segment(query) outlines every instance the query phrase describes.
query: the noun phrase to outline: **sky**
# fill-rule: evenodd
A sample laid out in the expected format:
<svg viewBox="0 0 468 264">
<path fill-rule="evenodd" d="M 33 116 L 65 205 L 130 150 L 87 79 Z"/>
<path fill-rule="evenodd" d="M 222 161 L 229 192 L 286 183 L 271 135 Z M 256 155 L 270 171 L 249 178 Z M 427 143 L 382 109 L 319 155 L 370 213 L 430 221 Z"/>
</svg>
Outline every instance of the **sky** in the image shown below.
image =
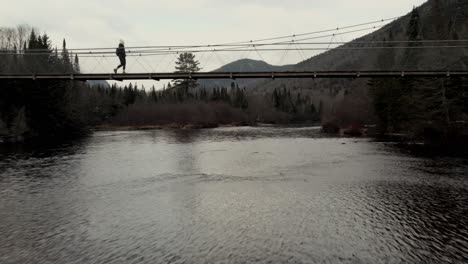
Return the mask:
<svg viewBox="0 0 468 264">
<path fill-rule="evenodd" d="M 0 27 L 13 27 L 20 24 L 29 24 L 48 34 L 55 45 L 60 47 L 63 37 L 67 40 L 68 48 L 115 47 L 121 38 L 125 41 L 126 46 L 208 44 L 222 43 L 289 35 L 357 24 L 406 14 L 415 6 L 421 5 L 425 0 L 308 0 L 239 0 L 233 1 L 213 0 L 46 0 L 17 0 L 9 2 L 0 9 Z M 260 55 L 254 52 L 249 54 L 222 54 L 214 59 L 208 56 L 199 56 L 202 66 L 207 70 L 215 69 L 226 63 L 245 57 L 253 59 L 263 59 L 272 64 L 289 64 L 298 62 L 317 53 L 310 52 L 290 52 L 281 60 L 282 54 L 266 52 Z M 140 61 L 133 61 L 133 68 L 127 71 L 141 72 L 146 69 L 161 71 L 173 69 L 173 58 L 150 57 Z M 87 71 L 102 72 L 101 68 L 112 68 L 118 61 L 115 57 L 99 61 L 88 59 L 80 60 Z M 366 31 L 354 34 L 335 37 L 333 41 L 348 41 L 372 31 Z M 322 41 L 332 41 L 326 38 Z M 131 67 L 132 61 L 127 62 Z"/>
</svg>

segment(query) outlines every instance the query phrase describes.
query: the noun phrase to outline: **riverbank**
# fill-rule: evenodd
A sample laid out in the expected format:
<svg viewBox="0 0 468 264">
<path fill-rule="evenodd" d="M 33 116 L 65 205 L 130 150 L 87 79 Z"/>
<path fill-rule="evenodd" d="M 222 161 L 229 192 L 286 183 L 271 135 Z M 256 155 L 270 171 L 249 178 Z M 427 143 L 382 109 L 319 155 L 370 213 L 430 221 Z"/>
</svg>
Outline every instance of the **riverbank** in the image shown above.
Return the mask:
<svg viewBox="0 0 468 264">
<path fill-rule="evenodd" d="M 171 129 L 206 129 L 222 127 L 232 127 L 251 126 L 255 126 L 248 123 L 231 123 L 227 124 L 207 123 L 191 123 L 187 124 L 175 123 L 171 123 L 169 124 L 147 125 L 124 125 L 106 124 L 102 124 L 94 127 L 94 130 L 100 131 L 111 130 L 109 131 L 128 130 L 150 130 Z"/>
<path fill-rule="evenodd" d="M 191 123 L 187 124 L 173 123 L 169 124 L 147 125 L 125 125 L 101 124 L 93 127 L 87 132 L 96 131 L 134 131 L 157 130 L 192 130 L 220 128 L 239 127 L 270 127 L 283 128 L 316 127 L 325 136 L 347 138 L 365 138 L 372 139 L 377 142 L 383 142 L 397 146 L 405 151 L 420 155 L 431 156 L 468 156 L 468 142 L 461 141 L 445 142 L 433 142 L 422 139 L 413 138 L 406 134 L 381 134 L 375 133 L 375 126 L 365 126 L 358 129 L 357 127 L 331 129 L 328 125 L 321 126 L 315 123 L 272 124 L 270 123 L 230 123 L 226 124 L 210 123 Z M 36 138 L 29 138 L 25 136 L 8 136 L 4 135 L 0 137 L 0 144 L 37 144 Z M 51 140 L 49 139 L 40 139 L 41 142 Z M 88 135 L 89 133 L 80 135 L 82 137 Z M 55 137 L 53 141 L 57 141 Z"/>
<path fill-rule="evenodd" d="M 94 126 L 86 130 L 87 132 L 96 131 L 134 131 L 155 130 L 174 129 L 187 130 L 210 129 L 224 127 L 268 127 L 272 126 L 285 127 L 319 127 L 320 124 L 313 123 L 286 123 L 282 124 L 274 123 L 259 123 L 237 122 L 233 122 L 229 123 L 172 123 L 166 124 L 144 125 L 126 125 L 109 124 L 105 123 Z M 35 137 L 30 137 L 26 135 L 19 136 L 3 134 L 5 135 L 0 135 L 0 144 L 4 143 L 7 144 L 19 144 L 34 141 Z M 83 133 L 75 136 L 84 136 L 89 133 Z"/>
</svg>

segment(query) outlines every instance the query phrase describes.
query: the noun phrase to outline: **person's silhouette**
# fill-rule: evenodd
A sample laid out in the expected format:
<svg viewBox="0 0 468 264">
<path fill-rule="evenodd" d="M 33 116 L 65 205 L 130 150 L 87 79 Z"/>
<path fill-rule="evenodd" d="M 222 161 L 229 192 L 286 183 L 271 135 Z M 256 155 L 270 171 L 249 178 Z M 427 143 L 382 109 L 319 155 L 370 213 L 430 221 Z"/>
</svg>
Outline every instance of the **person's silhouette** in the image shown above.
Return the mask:
<svg viewBox="0 0 468 264">
<path fill-rule="evenodd" d="M 117 49 L 116 50 L 116 54 L 119 58 L 120 62 L 120 65 L 116 68 L 114 69 L 114 73 L 118 74 L 117 73 L 117 70 L 122 67 L 123 67 L 123 72 L 125 75 L 126 63 L 126 55 L 125 48 L 123 43 L 120 43 Z"/>
</svg>

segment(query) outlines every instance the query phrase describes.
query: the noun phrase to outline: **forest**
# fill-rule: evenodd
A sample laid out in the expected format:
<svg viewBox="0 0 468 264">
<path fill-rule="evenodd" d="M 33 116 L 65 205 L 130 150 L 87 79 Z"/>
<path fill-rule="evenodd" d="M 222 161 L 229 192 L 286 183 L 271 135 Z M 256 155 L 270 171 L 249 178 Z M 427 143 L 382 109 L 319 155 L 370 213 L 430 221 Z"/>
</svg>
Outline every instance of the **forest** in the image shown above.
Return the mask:
<svg viewBox="0 0 468 264">
<path fill-rule="evenodd" d="M 436 142 L 450 146 L 459 146 L 466 147 L 468 140 L 468 78 L 450 76 L 442 79 L 420 78 L 374 79 L 369 81 L 370 93 L 373 99 L 373 107 L 377 117 L 380 133 L 403 133 L 412 138 L 422 138 L 429 142 Z M 411 14 L 406 32 L 408 40 L 415 41 L 422 39 L 421 32 L 420 15 L 418 10 L 414 9 Z M 416 65 L 424 59 L 418 51 L 407 49 L 403 55 L 408 65 Z M 390 63 L 397 56 L 393 51 L 379 54 L 377 61 L 381 64 Z M 415 42 L 409 46 L 417 46 L 422 44 Z M 388 42 L 393 40 L 391 34 Z M 450 33 L 450 26 L 447 29 Z"/>
<path fill-rule="evenodd" d="M 323 123 L 325 131 L 336 133 L 351 128 L 358 130 L 357 136 L 368 127 L 377 127 L 372 135 L 400 135 L 409 140 L 417 140 L 450 146 L 465 147 L 468 141 L 468 82 L 466 78 L 448 76 L 442 79 L 418 78 L 392 78 L 349 80 L 279 80 L 246 84 L 234 82 L 218 85 L 192 80 L 175 80 L 162 89 L 140 86 L 136 84 L 101 86 L 75 81 L 0 81 L 0 138 L 4 141 L 18 141 L 37 138 L 65 138 L 83 134 L 95 128 L 205 128 L 223 125 L 255 125 L 260 123 L 279 124 L 307 123 L 317 125 Z M 19 26 L 15 28 L 0 28 L 0 72 L 50 72 L 77 73 L 81 72 L 79 57 L 68 50 L 64 39 L 61 50 L 54 48 L 48 35 L 28 26 Z M 390 69 L 396 67 L 418 70 L 423 64 L 432 69 L 465 70 L 467 49 L 459 53 L 444 49 L 437 53 L 424 49 L 393 49 L 389 48 L 369 55 L 363 53 L 360 60 L 347 51 L 331 50 L 289 68 L 311 70 L 319 66 L 335 63 L 334 68 L 349 67 L 357 68 L 371 66 L 376 69 Z M 433 0 L 383 28 L 359 40 L 382 40 L 387 47 L 397 46 L 395 40 L 408 40 L 411 47 L 423 45 L 417 41 L 434 37 L 441 39 L 462 39 L 465 28 L 459 28 L 466 19 L 466 10 L 457 9 L 449 19 L 446 15 L 451 5 L 444 7 L 440 1 Z M 196 72 L 200 70 L 199 63 L 195 55 L 190 53 L 181 53 L 174 65 L 174 72 Z M 432 10 L 444 10 L 435 14 Z M 423 22 L 428 19 L 432 24 Z M 260 66 L 266 63 L 258 62 Z"/>
<path fill-rule="evenodd" d="M 319 124 L 320 112 L 315 107 L 310 97 L 292 93 L 287 87 L 276 89 L 267 96 L 251 93 L 233 81 L 229 87 L 202 87 L 192 80 L 176 80 L 161 90 L 130 84 L 122 87 L 115 84 L 110 87 L 96 86 L 76 81 L 0 81 L 0 135 L 4 140 L 15 141 L 38 138 L 59 139 L 83 134 L 96 127 L 184 127 L 215 127 L 221 125 L 252 125 L 260 122 L 269 123 L 290 123 L 305 122 Z M 68 51 L 65 39 L 60 50 L 54 48 L 47 34 L 38 34 L 36 29 L 26 26 L 19 26 L 15 28 L 1 28 L 0 33 L 0 56 L 1 60 L 0 73 L 34 72 L 80 73 L 79 57 Z M 180 55 L 174 66 L 176 72 L 198 71 L 198 62 L 193 54 L 185 53 Z"/>
</svg>

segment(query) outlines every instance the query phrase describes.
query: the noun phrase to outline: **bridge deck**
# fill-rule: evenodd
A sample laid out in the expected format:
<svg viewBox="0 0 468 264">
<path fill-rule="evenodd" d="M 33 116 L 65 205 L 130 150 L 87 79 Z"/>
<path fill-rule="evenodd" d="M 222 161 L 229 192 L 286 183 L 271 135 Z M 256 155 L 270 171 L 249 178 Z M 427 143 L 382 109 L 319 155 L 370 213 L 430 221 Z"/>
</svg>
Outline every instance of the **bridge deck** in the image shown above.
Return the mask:
<svg viewBox="0 0 468 264">
<path fill-rule="evenodd" d="M 185 73 L 138 73 L 116 74 L 100 73 L 86 74 L 87 73 L 78 74 L 0 74 L 0 80 L 78 80 L 82 81 L 91 80 L 154 80 L 193 79 L 246 79 L 267 78 L 272 79 L 279 78 L 384 78 L 407 77 L 421 77 L 442 78 L 459 76 L 460 77 L 468 77 L 468 71 L 453 71 L 449 72 L 445 71 L 318 71 L 314 72 L 310 71 L 296 72 L 290 71 L 288 72 L 207 72 Z"/>
</svg>

